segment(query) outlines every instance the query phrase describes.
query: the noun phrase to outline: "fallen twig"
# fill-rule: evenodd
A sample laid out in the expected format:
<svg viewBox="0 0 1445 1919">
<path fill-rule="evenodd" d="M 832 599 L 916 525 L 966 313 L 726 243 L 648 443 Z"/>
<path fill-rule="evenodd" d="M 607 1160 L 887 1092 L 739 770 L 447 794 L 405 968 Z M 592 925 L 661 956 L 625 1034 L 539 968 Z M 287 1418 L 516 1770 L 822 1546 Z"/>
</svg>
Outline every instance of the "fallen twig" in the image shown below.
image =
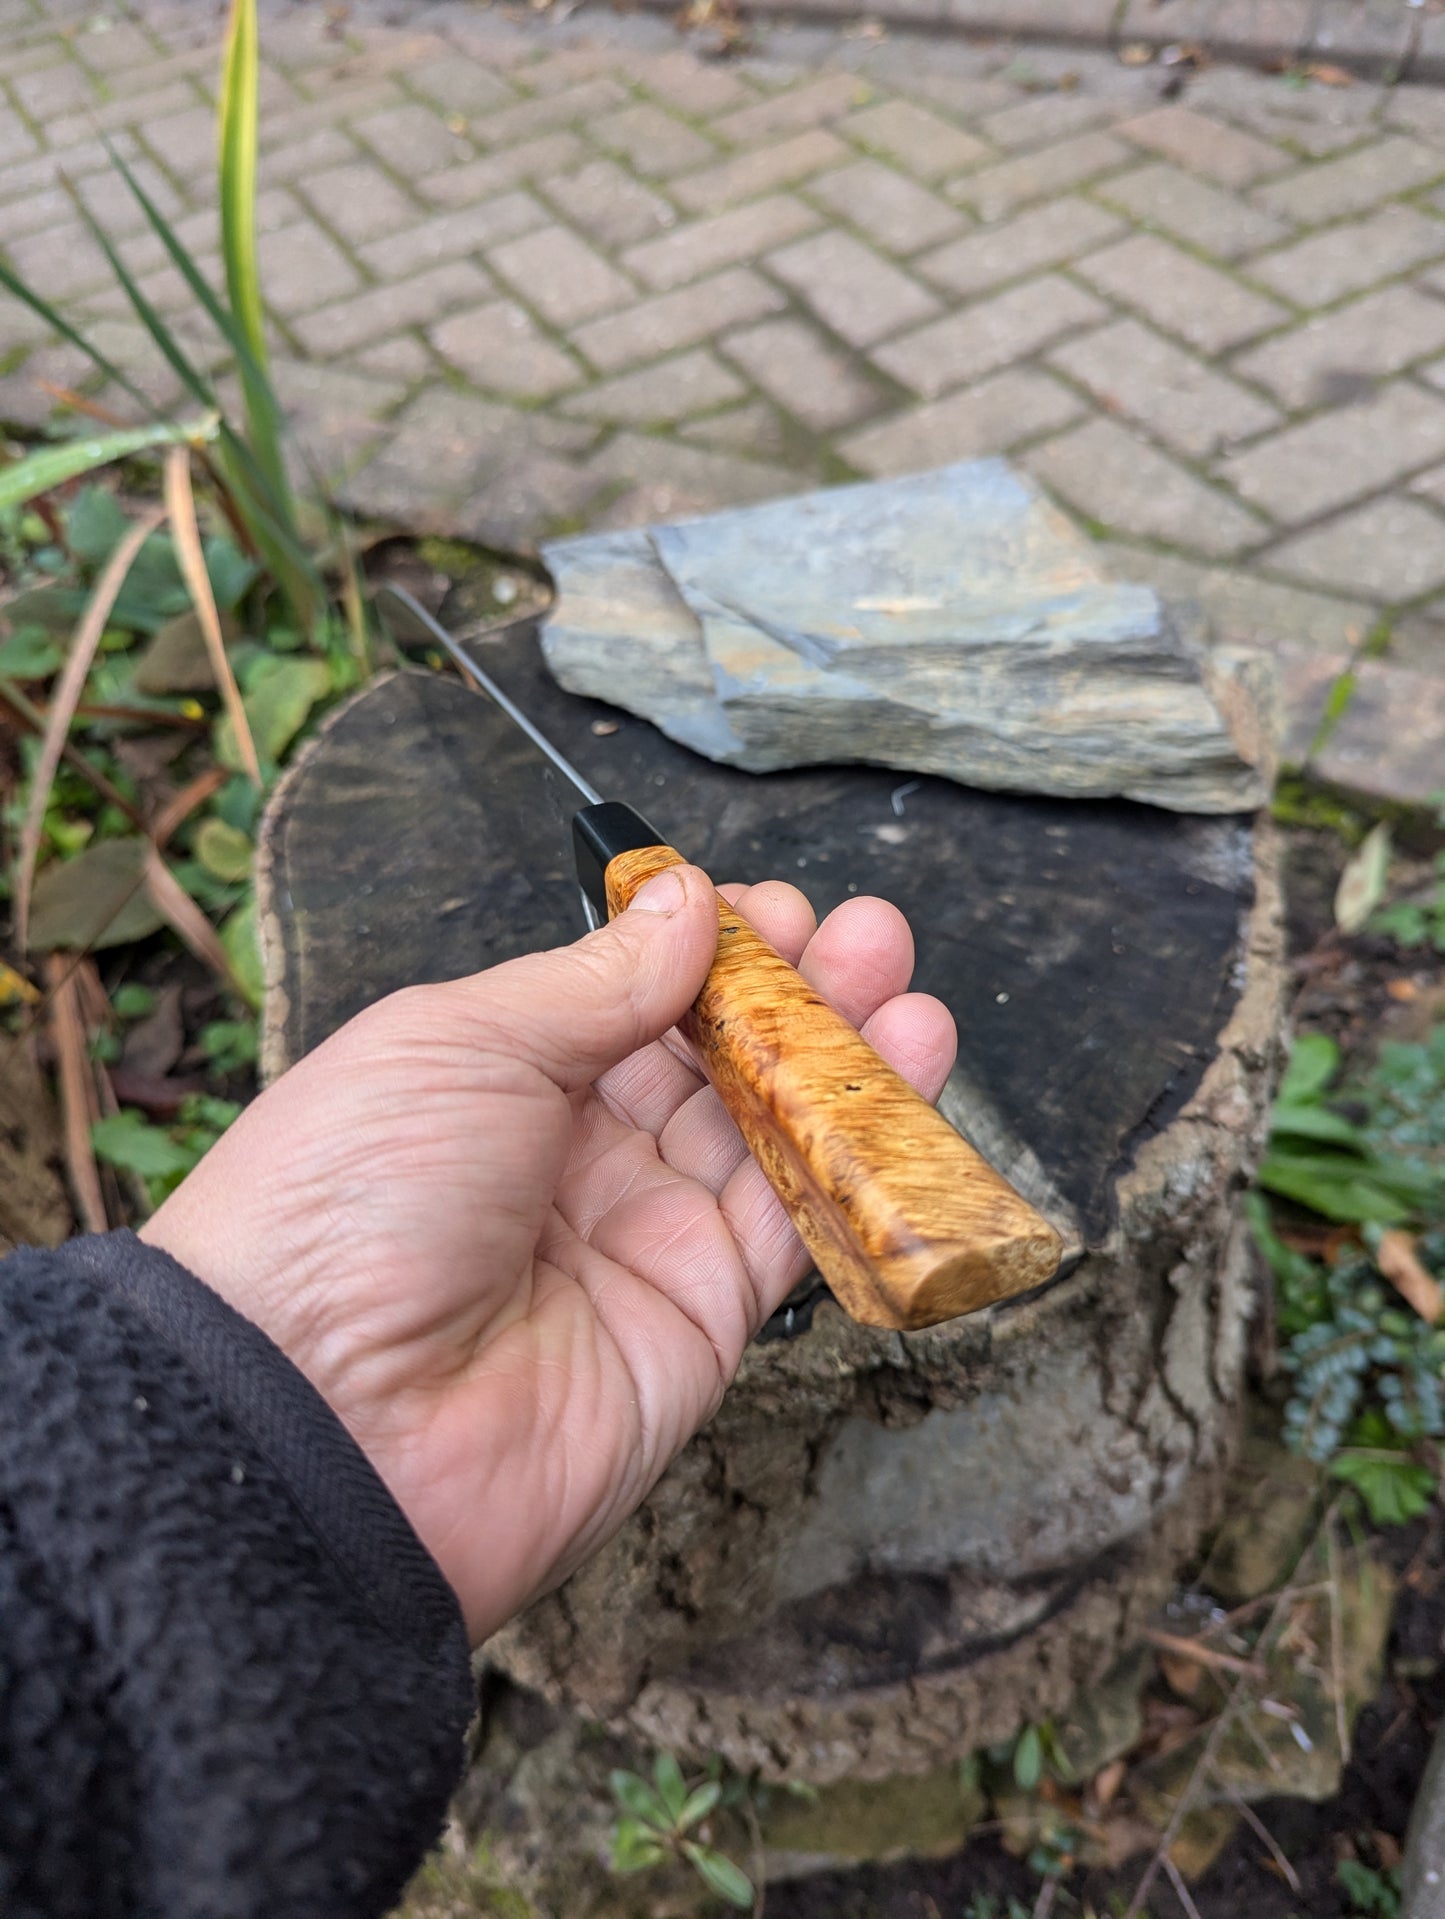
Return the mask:
<svg viewBox="0 0 1445 1919">
<path fill-rule="evenodd" d="M 232 726 L 244 770 L 259 790 L 263 784 L 256 748 L 235 675 L 226 652 L 224 638 L 201 543 L 190 471 L 191 448 L 182 444 L 171 449 L 165 460 L 164 489 L 178 561 L 204 638 L 216 684 Z"/>
<path fill-rule="evenodd" d="M 1178 1868 L 1166 1854 L 1163 1863 L 1164 1869 L 1185 1912 L 1188 1919 L 1202 1919 L 1199 1911 Z"/>
<path fill-rule="evenodd" d="M 1324 1523 L 1328 1574 L 1331 1675 L 1337 1737 L 1342 1769 L 1350 1758 L 1350 1740 L 1344 1688 L 1342 1603 L 1339 1580 L 1338 1551 L 1334 1528 L 1334 1510 L 1332 1506 L 1326 1514 Z"/>
<path fill-rule="evenodd" d="M 1228 1797 L 1269 1851 L 1277 1864 L 1291 1891 L 1297 1894 L 1302 1890 L 1301 1882 L 1293 1866 L 1273 1836 L 1254 1810 L 1233 1787 L 1228 1787 Z"/>
<path fill-rule="evenodd" d="M 1266 1678 L 1266 1669 L 1258 1662 L 1212 1648 L 1198 1639 L 1173 1634 L 1164 1630 L 1151 1628 L 1144 1632 L 1143 1637 L 1150 1643 L 1163 1650 L 1205 1666 L 1261 1679 Z"/>
<path fill-rule="evenodd" d="M 44 965 L 48 994 L 49 1023 L 57 1061 L 64 1154 L 72 1192 L 85 1231 L 104 1232 L 109 1226 L 99 1173 L 90 1134 L 91 1125 L 100 1115 L 95 1083 L 91 1071 L 79 999 L 77 966 L 61 953 L 47 954 Z"/>
<path fill-rule="evenodd" d="M 16 943 L 22 954 L 26 950 L 31 889 L 49 793 L 66 744 L 68 730 L 109 614 L 143 542 L 165 518 L 165 508 L 157 507 L 134 522 L 114 550 L 100 576 L 75 633 L 66 664 L 47 711 L 45 730 L 19 841 L 14 897 Z"/>
</svg>

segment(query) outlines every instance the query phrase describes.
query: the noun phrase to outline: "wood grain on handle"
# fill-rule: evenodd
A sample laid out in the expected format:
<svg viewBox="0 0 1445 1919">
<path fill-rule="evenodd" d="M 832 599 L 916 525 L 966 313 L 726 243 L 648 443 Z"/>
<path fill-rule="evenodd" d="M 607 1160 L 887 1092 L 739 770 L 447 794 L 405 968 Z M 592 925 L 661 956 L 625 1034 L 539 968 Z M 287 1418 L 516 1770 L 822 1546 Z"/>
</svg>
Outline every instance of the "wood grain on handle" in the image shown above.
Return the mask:
<svg viewBox="0 0 1445 1919">
<path fill-rule="evenodd" d="M 680 1026 L 832 1290 L 851 1317 L 865 1324 L 903 1330 L 922 1328 L 1027 1290 L 1052 1276 L 1062 1245 L 1054 1229 L 719 896 L 720 935 L 717 956 L 696 1002 Z M 661 845 L 616 854 L 605 873 L 609 915 L 617 915 L 653 873 L 683 860 L 673 848 Z"/>
</svg>

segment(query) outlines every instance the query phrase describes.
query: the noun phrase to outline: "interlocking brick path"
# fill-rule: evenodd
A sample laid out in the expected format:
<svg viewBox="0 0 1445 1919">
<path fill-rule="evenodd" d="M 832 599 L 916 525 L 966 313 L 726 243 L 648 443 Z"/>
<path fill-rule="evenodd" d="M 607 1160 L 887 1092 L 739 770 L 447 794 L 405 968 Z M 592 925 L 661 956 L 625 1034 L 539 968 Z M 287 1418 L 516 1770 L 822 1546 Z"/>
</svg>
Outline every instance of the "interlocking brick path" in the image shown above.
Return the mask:
<svg viewBox="0 0 1445 1919">
<path fill-rule="evenodd" d="M 263 8 L 262 241 L 281 390 L 313 459 L 356 508 L 511 546 L 569 528 L 619 526 L 982 454 L 1010 454 L 1103 542 L 1114 570 L 1204 607 L 1219 640 L 1269 647 L 1283 665 L 1295 752 L 1312 739 L 1332 680 L 1363 648 L 1358 696 L 1318 763 L 1364 792 L 1420 798 L 1445 777 L 1445 89 L 1369 82 L 1331 88 L 1216 64 L 1165 98 L 1166 68 L 1125 66 L 1107 51 L 885 33 L 877 26 L 763 28 L 745 57 L 714 61 L 658 18 L 585 11 L 561 22 L 518 6 L 357 0 L 346 10 L 274 0 Z M 127 309 L 57 183 L 62 167 L 114 235 L 144 290 L 212 363 L 218 356 L 182 282 L 115 183 L 99 133 L 108 133 L 214 272 L 212 99 L 220 21 L 202 0 L 139 0 L 123 13 L 67 0 L 0 0 L 0 248 L 165 400 L 176 382 Z M 0 295 L 0 420 L 38 425 L 53 404 L 37 382 L 85 382 L 85 361 Z M 1227 0 L 1177 0 L 1223 19 Z"/>
</svg>

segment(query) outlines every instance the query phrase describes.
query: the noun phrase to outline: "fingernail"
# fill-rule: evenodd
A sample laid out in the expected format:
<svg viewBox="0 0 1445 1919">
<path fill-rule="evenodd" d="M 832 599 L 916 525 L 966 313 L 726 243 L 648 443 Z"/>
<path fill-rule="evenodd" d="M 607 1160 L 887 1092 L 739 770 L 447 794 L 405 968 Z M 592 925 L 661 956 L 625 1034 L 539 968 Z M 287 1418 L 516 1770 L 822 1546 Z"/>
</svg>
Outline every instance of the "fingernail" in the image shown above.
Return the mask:
<svg viewBox="0 0 1445 1919">
<path fill-rule="evenodd" d="M 679 910 L 686 901 L 686 886 L 678 868 L 667 868 L 656 874 L 643 885 L 630 901 L 628 910 L 669 915 Z"/>
</svg>

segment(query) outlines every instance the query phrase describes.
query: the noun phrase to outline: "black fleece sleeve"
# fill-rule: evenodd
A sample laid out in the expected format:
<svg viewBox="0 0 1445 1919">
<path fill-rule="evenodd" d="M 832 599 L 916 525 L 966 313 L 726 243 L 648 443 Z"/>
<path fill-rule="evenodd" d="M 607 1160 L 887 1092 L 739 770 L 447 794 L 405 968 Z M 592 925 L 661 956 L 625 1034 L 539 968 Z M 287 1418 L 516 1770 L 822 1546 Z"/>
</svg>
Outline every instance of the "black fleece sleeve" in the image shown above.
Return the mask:
<svg viewBox="0 0 1445 1919">
<path fill-rule="evenodd" d="M 19 1251 L 0 1264 L 0 1912 L 13 1919 L 363 1919 L 386 1913 L 438 1830 L 459 1771 L 472 1697 L 465 1635 L 456 1599 L 361 1451 L 304 1378 L 264 1336 L 170 1258 L 118 1233 L 73 1241 L 55 1252 Z"/>
</svg>

